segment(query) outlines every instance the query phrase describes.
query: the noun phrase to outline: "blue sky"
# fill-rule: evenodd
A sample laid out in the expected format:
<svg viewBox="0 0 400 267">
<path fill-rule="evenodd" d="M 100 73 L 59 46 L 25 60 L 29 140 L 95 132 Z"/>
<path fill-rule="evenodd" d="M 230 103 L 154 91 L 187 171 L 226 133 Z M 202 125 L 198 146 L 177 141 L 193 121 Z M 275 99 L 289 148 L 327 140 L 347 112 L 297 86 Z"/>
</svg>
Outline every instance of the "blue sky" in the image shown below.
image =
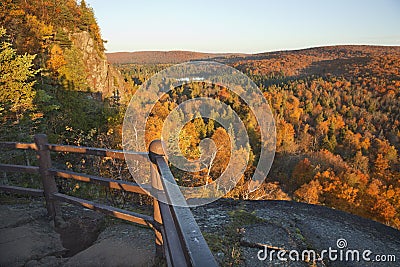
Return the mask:
<svg viewBox="0 0 400 267">
<path fill-rule="evenodd" d="M 270 51 L 294 49 L 328 45 L 353 44 L 400 45 L 400 0 L 301 0 L 277 0 L 273 1 L 251 0 L 241 1 L 233 0 L 229 1 L 215 0 L 196 1 L 186 0 L 147 1 L 125 0 L 85 0 L 93 8 L 102 32 L 103 39 L 107 40 L 106 48 L 108 52 L 126 51 L 173 50 L 186 50 L 204 52 L 237 52 L 252 53 Z"/>
</svg>

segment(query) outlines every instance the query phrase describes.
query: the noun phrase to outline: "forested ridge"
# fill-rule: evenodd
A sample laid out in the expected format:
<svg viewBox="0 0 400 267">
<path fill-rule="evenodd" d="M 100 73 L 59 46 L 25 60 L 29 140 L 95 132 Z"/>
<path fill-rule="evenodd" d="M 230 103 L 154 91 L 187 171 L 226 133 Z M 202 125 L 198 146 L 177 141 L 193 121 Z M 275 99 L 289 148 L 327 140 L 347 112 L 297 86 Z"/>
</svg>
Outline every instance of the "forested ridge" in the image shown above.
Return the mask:
<svg viewBox="0 0 400 267">
<path fill-rule="evenodd" d="M 0 141 L 32 142 L 35 134 L 46 133 L 50 142 L 74 145 L 83 145 L 107 148 L 121 148 L 121 132 L 118 132 L 124 113 L 122 106 L 129 88 L 118 71 L 108 64 L 104 52 L 104 43 L 92 9 L 84 1 L 66 0 L 57 1 L 43 0 L 22 1 L 7 0 L 0 2 Z M 121 179 L 122 164 L 97 157 L 86 157 L 65 153 L 52 154 L 53 165 L 61 168 Z M 114 195 L 101 187 L 91 186 L 57 178 L 60 192 L 95 197 L 109 201 L 114 201 Z M 37 164 L 35 152 L 27 151 L 4 151 L 0 156 L 0 163 L 33 165 Z M 41 187 L 40 176 L 14 173 L 3 173 L 1 183 L 36 188 Z M 129 178 L 126 171 L 124 178 Z"/>
<path fill-rule="evenodd" d="M 115 64 L 124 64 L 128 63 L 145 64 L 172 64 L 183 63 L 192 60 L 197 60 L 219 58 L 245 56 L 247 54 L 223 53 L 207 53 L 187 51 L 139 51 L 137 52 L 120 52 L 106 53 L 108 59 L 110 63 Z"/>
<path fill-rule="evenodd" d="M 248 193 L 247 185 L 257 163 L 259 148 L 259 130 L 255 118 L 238 96 L 221 86 L 198 82 L 175 88 L 157 103 L 147 123 L 146 141 L 159 137 L 164 118 L 181 102 L 199 96 L 213 97 L 231 106 L 244 122 L 249 134 L 251 149 L 250 163 L 238 186 L 227 195 L 236 199 L 288 199 L 329 206 L 369 218 L 400 228 L 400 166 L 399 162 L 400 134 L 400 48 L 373 46 L 332 46 L 293 51 L 283 51 L 244 56 L 231 56 L 211 59 L 227 64 L 245 73 L 259 86 L 273 111 L 277 128 L 277 152 L 273 166 L 265 182 L 257 192 Z M 121 131 L 126 102 L 142 83 L 170 64 L 122 64 L 116 65 L 122 76 L 115 70 L 109 70 L 105 62 L 103 41 L 92 9 L 83 1 L 78 4 L 75 0 L 51 1 L 19 1 L 5 0 L 0 5 L 1 40 L 0 55 L 0 141 L 32 141 L 33 135 L 40 132 L 48 134 L 51 142 L 121 149 Z M 181 184 L 195 186 L 211 182 L 223 172 L 230 158 L 242 160 L 241 155 L 229 155 L 227 132 L 216 121 L 197 118 L 186 124 L 181 134 L 179 148 L 188 159 L 199 159 L 199 142 L 206 137 L 212 138 L 220 150 L 199 173 L 186 173 L 172 169 Z M 57 158 L 59 165 L 69 169 L 98 174 L 118 179 L 132 179 L 123 162 L 64 154 Z M 128 198 L 135 198 L 100 189 L 89 189 L 79 183 L 63 182 L 60 191 L 71 191 L 75 194 L 91 193 L 123 206 Z M 27 185 L 34 183 L 31 177 L 10 176 L 6 177 L 12 183 Z M 25 154 L 12 155 L 16 163 L 22 160 L 30 164 L 35 156 Z M 87 67 L 93 64 L 104 67 L 95 75 L 90 75 Z M 10 161 L 10 153 L 1 157 L 2 162 Z M 79 45 L 83 39 L 91 44 L 84 47 Z M 89 58 L 98 58 L 94 63 Z M 100 92 L 98 86 L 104 87 Z"/>
<path fill-rule="evenodd" d="M 0 3 L 1 51 L 0 113 L 2 130 L 0 135 L 3 140 L 32 140 L 33 133 L 40 132 L 46 132 L 52 142 L 62 142 L 66 140 L 72 140 L 86 136 L 95 136 L 108 131 L 107 123 L 117 112 L 111 108 L 115 96 L 119 97 L 119 90 L 122 94 L 126 88 L 120 75 L 113 67 L 108 65 L 104 52 L 104 41 L 101 37 L 100 30 L 95 18 L 93 10 L 84 1 L 66 0 L 59 1 L 41 0 L 23 1 L 5 0 Z"/>
</svg>

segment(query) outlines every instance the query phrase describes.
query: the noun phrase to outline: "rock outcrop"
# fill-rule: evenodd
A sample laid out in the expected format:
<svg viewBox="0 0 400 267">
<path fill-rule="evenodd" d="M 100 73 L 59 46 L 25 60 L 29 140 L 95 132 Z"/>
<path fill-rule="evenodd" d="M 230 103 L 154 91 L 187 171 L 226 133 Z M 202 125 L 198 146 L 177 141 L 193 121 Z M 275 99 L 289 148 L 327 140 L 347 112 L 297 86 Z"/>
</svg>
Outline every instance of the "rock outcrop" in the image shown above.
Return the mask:
<svg viewBox="0 0 400 267">
<path fill-rule="evenodd" d="M 108 77 L 109 69 L 108 71 L 109 66 L 106 59 L 104 53 L 98 50 L 93 39 L 87 31 L 82 31 L 80 32 L 73 33 L 71 37 L 73 45 L 77 47 L 82 53 L 82 59 L 84 63 L 85 69 L 87 76 L 87 83 L 91 89 L 97 92 L 101 92 L 107 94 L 110 89 L 108 85 L 109 81 Z"/>
<path fill-rule="evenodd" d="M 155 257 L 154 230 L 118 221 L 114 221 L 105 224 L 106 217 L 100 213 L 67 204 L 62 205 L 63 216 L 65 220 L 62 225 L 55 226 L 47 216 L 43 201 L 31 201 L 31 203 L 21 204 L 0 204 L 0 267 L 11 266 L 26 266 L 31 267 L 36 266 L 153 266 Z"/>
<path fill-rule="evenodd" d="M 215 257 L 221 266 L 386 266 L 397 266 L 400 258 L 400 231 L 376 222 L 322 206 L 318 206 L 288 201 L 238 201 L 222 199 L 210 204 L 191 209 Z M 66 222 L 63 229 L 54 229 L 47 217 L 43 201 L 32 201 L 26 204 L 0 204 L 0 266 L 152 266 L 157 264 L 154 260 L 154 232 L 150 229 L 137 226 L 117 220 L 109 220 L 103 215 L 86 209 L 64 204 L 62 210 Z M 332 260 L 326 255 L 322 260 L 292 260 L 282 261 L 277 258 L 277 251 L 285 250 L 287 259 L 291 250 L 300 252 L 314 250 L 319 258 L 322 250 L 335 249 L 337 256 L 350 250 L 362 253 L 368 249 L 372 252 L 367 256 L 374 261 L 376 255 L 394 256 L 391 261 L 378 263 L 373 261 Z M 272 259 L 259 260 L 260 250 L 265 248 L 269 251 L 276 251 Z M 83 240 L 93 240 L 89 244 L 74 251 L 70 249 L 81 244 Z M 339 240 L 347 242 L 338 244 Z"/>
<path fill-rule="evenodd" d="M 193 212 L 200 227 L 209 244 L 214 250 L 214 255 L 221 265 L 228 265 L 234 261 L 242 266 L 361 266 L 397 266 L 400 258 L 400 231 L 377 222 L 326 207 L 290 201 L 237 201 L 225 199 L 221 199 L 205 206 L 194 208 Z M 334 252 L 331 258 L 325 254 L 323 258 L 314 262 L 310 260 L 291 260 L 287 257 L 290 251 L 297 250 L 300 254 L 304 251 L 312 250 L 317 253 L 317 258 L 321 257 L 321 251 L 330 249 L 336 250 L 337 260 L 332 260 Z M 268 252 L 275 251 L 272 259 L 259 260 L 258 252 L 266 247 Z M 345 255 L 348 250 L 357 250 L 360 254 L 359 260 L 346 260 Z M 392 261 L 378 263 L 375 259 L 375 255 L 383 255 L 388 259 L 392 254 Z M 281 250 L 285 251 L 286 261 L 278 260 L 277 253 Z M 362 253 L 367 250 L 371 251 L 369 257 L 371 261 L 362 260 Z M 340 260 L 340 251 L 344 252 L 342 260 Z M 342 243 L 343 249 L 338 248 L 341 239 Z M 266 255 L 261 252 L 261 258 Z"/>
<path fill-rule="evenodd" d="M 46 216 L 46 211 L 42 203 L 34 202 L 29 204 L 7 205 L 1 205 L 0 212 L 0 266 L 36 266 L 40 265 L 47 266 L 55 266 L 59 265 L 65 260 L 60 257 L 67 251 L 62 245 L 58 234 L 52 226 Z"/>
<path fill-rule="evenodd" d="M 102 99 L 112 97 L 117 89 L 123 102 L 125 100 L 126 84 L 120 72 L 111 65 L 107 60 L 105 53 L 98 48 L 98 46 L 88 31 L 81 31 L 71 34 L 72 44 L 81 52 L 83 64 L 85 68 L 87 83 L 92 92 L 100 93 Z"/>
</svg>

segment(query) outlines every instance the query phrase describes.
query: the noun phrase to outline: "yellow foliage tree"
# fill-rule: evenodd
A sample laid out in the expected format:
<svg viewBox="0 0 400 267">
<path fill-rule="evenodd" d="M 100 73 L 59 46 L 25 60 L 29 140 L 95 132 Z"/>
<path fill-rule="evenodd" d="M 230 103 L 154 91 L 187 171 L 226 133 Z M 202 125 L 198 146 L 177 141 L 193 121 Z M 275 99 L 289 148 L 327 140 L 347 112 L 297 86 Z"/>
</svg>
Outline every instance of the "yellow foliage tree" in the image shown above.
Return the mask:
<svg viewBox="0 0 400 267">
<path fill-rule="evenodd" d="M 59 73 L 59 69 L 66 64 L 66 61 L 64 57 L 63 51 L 59 45 L 57 44 L 55 44 L 51 47 L 50 52 L 50 57 L 47 62 L 47 68 L 57 73 Z"/>
<path fill-rule="evenodd" d="M 322 192 L 322 187 L 318 179 L 314 180 L 313 180 L 306 184 L 303 184 L 299 189 L 294 192 L 295 197 L 299 199 L 301 201 L 303 201 L 310 204 L 319 204 L 319 198 Z"/>
</svg>

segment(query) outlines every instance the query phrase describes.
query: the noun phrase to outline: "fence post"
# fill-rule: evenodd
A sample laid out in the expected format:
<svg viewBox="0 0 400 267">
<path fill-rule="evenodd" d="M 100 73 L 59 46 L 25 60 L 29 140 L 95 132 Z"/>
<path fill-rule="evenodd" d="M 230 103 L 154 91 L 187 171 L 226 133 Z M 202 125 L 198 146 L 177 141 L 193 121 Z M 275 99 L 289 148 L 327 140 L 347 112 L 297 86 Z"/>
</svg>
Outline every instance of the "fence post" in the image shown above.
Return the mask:
<svg viewBox="0 0 400 267">
<path fill-rule="evenodd" d="M 164 153 L 161 140 L 153 140 L 149 146 L 149 157 L 151 162 L 150 167 L 151 183 L 153 188 L 157 190 L 163 190 L 162 184 L 156 163 L 155 156 L 164 156 Z M 163 246 L 163 240 L 161 232 L 155 229 L 155 233 L 156 241 L 155 239 L 156 251 L 156 257 L 164 257 Z M 162 219 L 158 200 L 155 197 L 153 200 L 153 207 L 154 211 L 153 216 L 155 221 L 162 224 Z"/>
<path fill-rule="evenodd" d="M 34 138 L 37 148 L 37 152 L 39 167 L 39 173 L 41 177 L 46 202 L 46 206 L 49 216 L 54 220 L 56 220 L 56 216 L 61 216 L 61 211 L 59 206 L 57 202 L 52 198 L 52 194 L 57 192 L 57 186 L 53 175 L 48 171 L 51 167 L 51 161 L 50 152 L 48 148 L 48 140 L 46 134 L 35 134 Z"/>
</svg>

